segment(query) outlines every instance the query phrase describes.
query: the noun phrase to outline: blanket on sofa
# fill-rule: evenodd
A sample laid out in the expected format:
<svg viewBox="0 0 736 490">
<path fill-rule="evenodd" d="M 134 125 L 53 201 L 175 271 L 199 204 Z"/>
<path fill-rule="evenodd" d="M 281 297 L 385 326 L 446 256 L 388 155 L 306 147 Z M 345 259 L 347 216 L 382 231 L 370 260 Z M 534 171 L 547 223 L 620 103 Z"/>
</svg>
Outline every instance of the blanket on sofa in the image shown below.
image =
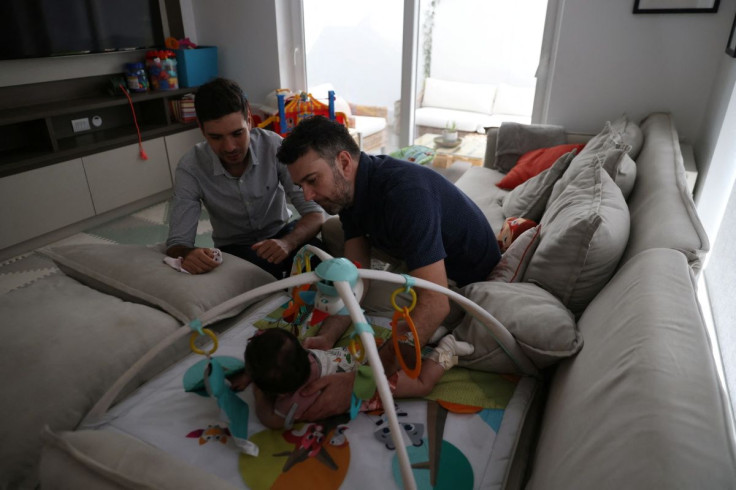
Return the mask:
<svg viewBox="0 0 736 490">
<path fill-rule="evenodd" d="M 557 146 L 567 142 L 563 126 L 549 125 L 530 125 L 513 122 L 503 122 L 499 128 L 496 150 L 495 168 L 504 173 L 511 170 L 520 156 L 529 151 L 541 148 Z"/>
</svg>

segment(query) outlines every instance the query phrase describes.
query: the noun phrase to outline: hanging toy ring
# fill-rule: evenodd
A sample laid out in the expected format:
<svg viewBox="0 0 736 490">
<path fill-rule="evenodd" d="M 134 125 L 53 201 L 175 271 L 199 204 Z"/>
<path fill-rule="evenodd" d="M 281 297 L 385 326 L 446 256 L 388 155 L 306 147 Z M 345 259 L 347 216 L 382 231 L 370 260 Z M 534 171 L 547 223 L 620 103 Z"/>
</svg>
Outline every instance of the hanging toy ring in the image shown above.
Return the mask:
<svg viewBox="0 0 736 490">
<path fill-rule="evenodd" d="M 211 356 L 217 350 L 218 346 L 218 340 L 216 336 L 212 330 L 206 328 L 202 329 L 202 333 L 208 336 L 213 341 L 213 345 L 212 349 L 208 352 L 206 352 L 195 345 L 195 341 L 200 334 L 196 331 L 191 333 L 189 345 L 191 350 L 195 353 L 200 355 Z"/>
<path fill-rule="evenodd" d="M 418 378 L 421 368 L 421 347 L 417 330 L 413 321 L 411 318 L 410 313 L 416 305 L 417 301 L 417 297 L 413 288 L 406 289 L 404 288 L 399 288 L 391 295 L 391 303 L 395 310 L 391 323 L 393 344 L 399 363 L 401 367 L 412 380 Z M 403 317 L 412 335 L 416 361 L 413 369 L 409 369 L 399 347 L 398 320 Z M 412 295 L 412 301 L 409 307 L 399 308 L 396 302 L 396 296 L 401 293 L 407 291 Z"/>
<path fill-rule="evenodd" d="M 402 308 L 399 307 L 396 302 L 396 297 L 403 292 L 407 292 L 411 295 L 412 299 L 410 306 L 408 308 L 408 312 L 412 311 L 416 305 L 417 301 L 417 297 L 416 293 L 413 288 L 409 288 L 408 291 L 404 288 L 398 288 L 392 293 L 391 298 L 391 303 L 394 309 L 398 312 L 402 312 Z"/>
<path fill-rule="evenodd" d="M 353 355 L 355 362 L 360 363 L 364 360 L 366 353 L 361 340 L 355 338 L 351 338 L 350 342 L 348 345 L 348 351 Z"/>
</svg>

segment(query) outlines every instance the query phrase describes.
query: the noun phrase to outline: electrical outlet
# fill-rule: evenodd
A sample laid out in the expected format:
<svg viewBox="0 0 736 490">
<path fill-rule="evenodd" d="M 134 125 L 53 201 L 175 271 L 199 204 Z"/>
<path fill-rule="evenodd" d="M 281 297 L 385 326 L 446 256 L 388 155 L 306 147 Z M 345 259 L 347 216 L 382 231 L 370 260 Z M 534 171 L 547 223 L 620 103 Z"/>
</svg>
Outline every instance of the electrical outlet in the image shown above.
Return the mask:
<svg viewBox="0 0 736 490">
<path fill-rule="evenodd" d="M 89 118 L 84 118 L 76 119 L 71 121 L 72 127 L 74 132 L 86 131 L 90 130 L 90 125 Z"/>
</svg>

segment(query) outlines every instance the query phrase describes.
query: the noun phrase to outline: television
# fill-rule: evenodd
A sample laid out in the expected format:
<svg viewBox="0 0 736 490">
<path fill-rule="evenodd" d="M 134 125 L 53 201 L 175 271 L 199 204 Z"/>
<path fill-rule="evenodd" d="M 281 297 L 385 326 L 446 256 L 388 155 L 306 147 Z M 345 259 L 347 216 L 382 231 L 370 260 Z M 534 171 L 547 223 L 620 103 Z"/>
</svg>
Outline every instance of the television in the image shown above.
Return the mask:
<svg viewBox="0 0 736 490">
<path fill-rule="evenodd" d="M 0 5 L 0 60 L 31 58 L 108 52 L 160 47 L 164 44 L 162 19 L 158 0 L 1 0 Z"/>
</svg>

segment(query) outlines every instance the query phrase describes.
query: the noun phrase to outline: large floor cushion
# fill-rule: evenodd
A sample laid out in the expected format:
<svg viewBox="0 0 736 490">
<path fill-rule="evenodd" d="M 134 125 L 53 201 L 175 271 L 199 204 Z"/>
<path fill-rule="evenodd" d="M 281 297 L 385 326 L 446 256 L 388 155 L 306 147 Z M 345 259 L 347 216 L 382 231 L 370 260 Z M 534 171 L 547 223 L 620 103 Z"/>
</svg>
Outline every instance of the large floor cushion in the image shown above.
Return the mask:
<svg viewBox="0 0 736 490">
<path fill-rule="evenodd" d="M 36 282 L 30 286 L 12 291 L 0 297 L 0 309 L 3 313 L 3 322 L 7 327 L 4 340 L 0 345 L 0 372 L 4 373 L 4 394 L 0 403 L 2 443 L 0 447 L 0 488 L 34 488 L 36 484 L 41 432 L 45 424 L 56 430 L 70 430 L 75 428 L 85 414 L 110 386 L 146 351 L 180 326 L 179 321 L 155 308 L 125 301 L 89 288 L 66 276 L 57 274 Z M 174 345 L 137 377 L 131 388 L 149 378 L 166 366 L 185 355 L 187 351 L 186 341 Z"/>
</svg>

